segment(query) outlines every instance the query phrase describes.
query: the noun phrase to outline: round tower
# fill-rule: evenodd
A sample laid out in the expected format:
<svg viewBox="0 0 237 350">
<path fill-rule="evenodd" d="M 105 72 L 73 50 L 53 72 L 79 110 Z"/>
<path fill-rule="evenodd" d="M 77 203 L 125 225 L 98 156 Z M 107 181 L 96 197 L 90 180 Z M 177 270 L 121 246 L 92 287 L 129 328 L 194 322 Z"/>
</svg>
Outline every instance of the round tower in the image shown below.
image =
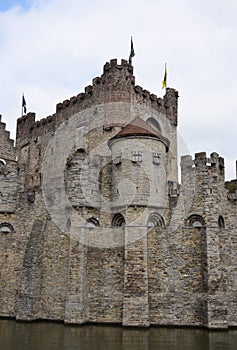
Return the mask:
<svg viewBox="0 0 237 350">
<path fill-rule="evenodd" d="M 166 206 L 168 195 L 168 189 L 166 172 L 167 154 L 169 147 L 169 140 L 164 137 L 156 130 L 151 127 L 140 117 L 137 117 L 128 124 L 119 133 L 109 140 L 108 144 L 111 150 L 112 156 L 112 208 L 120 210 L 126 207 L 133 206 L 139 206 L 161 208 Z"/>
</svg>

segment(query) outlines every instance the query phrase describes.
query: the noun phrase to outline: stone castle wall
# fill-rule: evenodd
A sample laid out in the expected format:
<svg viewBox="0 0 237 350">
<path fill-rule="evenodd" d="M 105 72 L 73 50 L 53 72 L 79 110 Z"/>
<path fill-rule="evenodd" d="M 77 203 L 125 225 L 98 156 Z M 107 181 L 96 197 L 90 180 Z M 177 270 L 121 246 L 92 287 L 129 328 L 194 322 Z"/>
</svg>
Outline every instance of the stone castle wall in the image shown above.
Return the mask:
<svg viewBox="0 0 237 350">
<path fill-rule="evenodd" d="M 223 328 L 236 325 L 237 304 L 236 233 L 237 222 L 236 215 L 237 191 L 236 180 L 224 184 L 224 160 L 214 152 L 209 157 L 204 153 L 197 153 L 194 160 L 189 156 L 183 157 L 181 162 L 182 184 L 178 186 L 177 155 L 177 91 L 167 88 L 163 100 L 136 85 L 132 67 L 124 59 L 119 65 L 115 59 L 105 64 L 102 76 L 93 79 L 93 84 L 85 88 L 85 92 L 57 105 L 56 114 L 36 122 L 34 112 L 18 119 L 16 147 L 5 130 L 5 124 L 0 122 L 0 295 L 0 316 L 15 317 L 20 320 L 48 319 L 80 324 L 88 322 L 109 323 L 119 323 L 128 326 L 175 325 L 206 326 L 212 328 Z M 164 144 L 151 138 L 131 138 L 116 140 L 110 149 L 107 142 L 137 115 L 170 141 L 170 149 L 166 150 Z M 142 162 L 133 162 L 132 153 L 137 146 L 142 153 Z M 160 154 L 159 164 L 153 164 L 153 152 Z M 132 200 L 124 200 L 130 195 L 134 195 Z M 121 164 L 117 158 L 121 154 Z M 130 187 L 128 181 L 135 185 Z"/>
</svg>

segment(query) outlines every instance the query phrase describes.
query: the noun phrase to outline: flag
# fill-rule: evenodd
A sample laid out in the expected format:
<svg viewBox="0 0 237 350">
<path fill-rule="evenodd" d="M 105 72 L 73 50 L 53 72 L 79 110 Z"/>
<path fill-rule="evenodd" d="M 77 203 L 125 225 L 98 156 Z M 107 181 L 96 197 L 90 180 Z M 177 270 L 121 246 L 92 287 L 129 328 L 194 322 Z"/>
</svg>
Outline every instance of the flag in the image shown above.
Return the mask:
<svg viewBox="0 0 237 350">
<path fill-rule="evenodd" d="M 164 79 L 162 81 L 162 90 L 165 86 L 166 88 L 167 82 L 167 68 L 165 63 L 165 68 Z"/>
<path fill-rule="evenodd" d="M 25 98 L 24 97 L 24 93 L 22 96 L 22 110 L 24 113 L 25 115 L 27 111 Z"/>
<path fill-rule="evenodd" d="M 129 64 L 132 64 L 132 59 L 135 55 L 135 51 L 134 50 L 132 36 L 131 38 L 131 49 L 129 59 Z"/>
</svg>

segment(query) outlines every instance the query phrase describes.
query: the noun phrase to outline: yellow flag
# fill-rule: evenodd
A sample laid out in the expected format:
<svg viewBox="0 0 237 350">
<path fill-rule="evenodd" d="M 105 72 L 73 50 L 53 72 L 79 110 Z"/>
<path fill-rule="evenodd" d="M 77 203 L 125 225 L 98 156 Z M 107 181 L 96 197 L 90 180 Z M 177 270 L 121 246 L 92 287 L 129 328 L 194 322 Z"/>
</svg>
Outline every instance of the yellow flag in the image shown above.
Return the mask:
<svg viewBox="0 0 237 350">
<path fill-rule="evenodd" d="M 167 68 L 165 63 L 165 68 L 164 79 L 162 81 L 162 90 L 165 86 L 166 88 L 167 82 Z"/>
</svg>

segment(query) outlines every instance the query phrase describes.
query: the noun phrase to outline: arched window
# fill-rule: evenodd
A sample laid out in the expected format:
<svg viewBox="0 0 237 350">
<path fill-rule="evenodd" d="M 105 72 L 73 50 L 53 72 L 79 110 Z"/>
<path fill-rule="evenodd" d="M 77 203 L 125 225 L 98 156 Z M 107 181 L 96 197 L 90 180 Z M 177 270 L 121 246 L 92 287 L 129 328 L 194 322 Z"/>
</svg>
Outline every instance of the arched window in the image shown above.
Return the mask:
<svg viewBox="0 0 237 350">
<path fill-rule="evenodd" d="M 154 129 L 160 132 L 162 131 L 159 123 L 154 117 L 149 117 L 146 121 L 146 123 Z"/>
<path fill-rule="evenodd" d="M 72 219 L 68 218 L 66 224 L 67 231 L 68 230 L 70 230 L 71 224 L 71 220 Z"/>
<path fill-rule="evenodd" d="M 220 215 L 218 219 L 218 224 L 219 228 L 225 228 L 225 224 L 223 216 Z"/>
<path fill-rule="evenodd" d="M 200 228 L 205 226 L 205 222 L 203 218 L 202 217 L 202 216 L 195 214 L 189 217 L 187 221 L 187 225 L 191 227 Z"/>
<path fill-rule="evenodd" d="M 118 213 L 119 214 L 115 214 L 112 219 L 112 222 L 111 223 L 112 227 L 124 227 L 126 223 L 125 222 L 124 216 L 122 214 Z"/>
<path fill-rule="evenodd" d="M 93 227 L 91 228 L 95 227 L 99 227 L 100 226 L 99 224 L 99 220 L 96 218 L 92 217 L 88 219 L 86 223 L 86 227 Z"/>
<path fill-rule="evenodd" d="M 164 219 L 163 218 L 160 214 L 155 212 L 155 213 L 150 214 L 150 215 L 147 222 L 147 226 L 150 227 L 164 227 L 165 225 Z"/>
<path fill-rule="evenodd" d="M 6 168 L 7 170 L 6 165 L 6 161 L 0 158 L 0 174 L 5 174 L 6 172 Z"/>
<path fill-rule="evenodd" d="M 14 230 L 13 226 L 11 224 L 7 223 L 3 222 L 5 223 L 0 223 L 0 234 L 7 234 L 13 232 Z"/>
</svg>

